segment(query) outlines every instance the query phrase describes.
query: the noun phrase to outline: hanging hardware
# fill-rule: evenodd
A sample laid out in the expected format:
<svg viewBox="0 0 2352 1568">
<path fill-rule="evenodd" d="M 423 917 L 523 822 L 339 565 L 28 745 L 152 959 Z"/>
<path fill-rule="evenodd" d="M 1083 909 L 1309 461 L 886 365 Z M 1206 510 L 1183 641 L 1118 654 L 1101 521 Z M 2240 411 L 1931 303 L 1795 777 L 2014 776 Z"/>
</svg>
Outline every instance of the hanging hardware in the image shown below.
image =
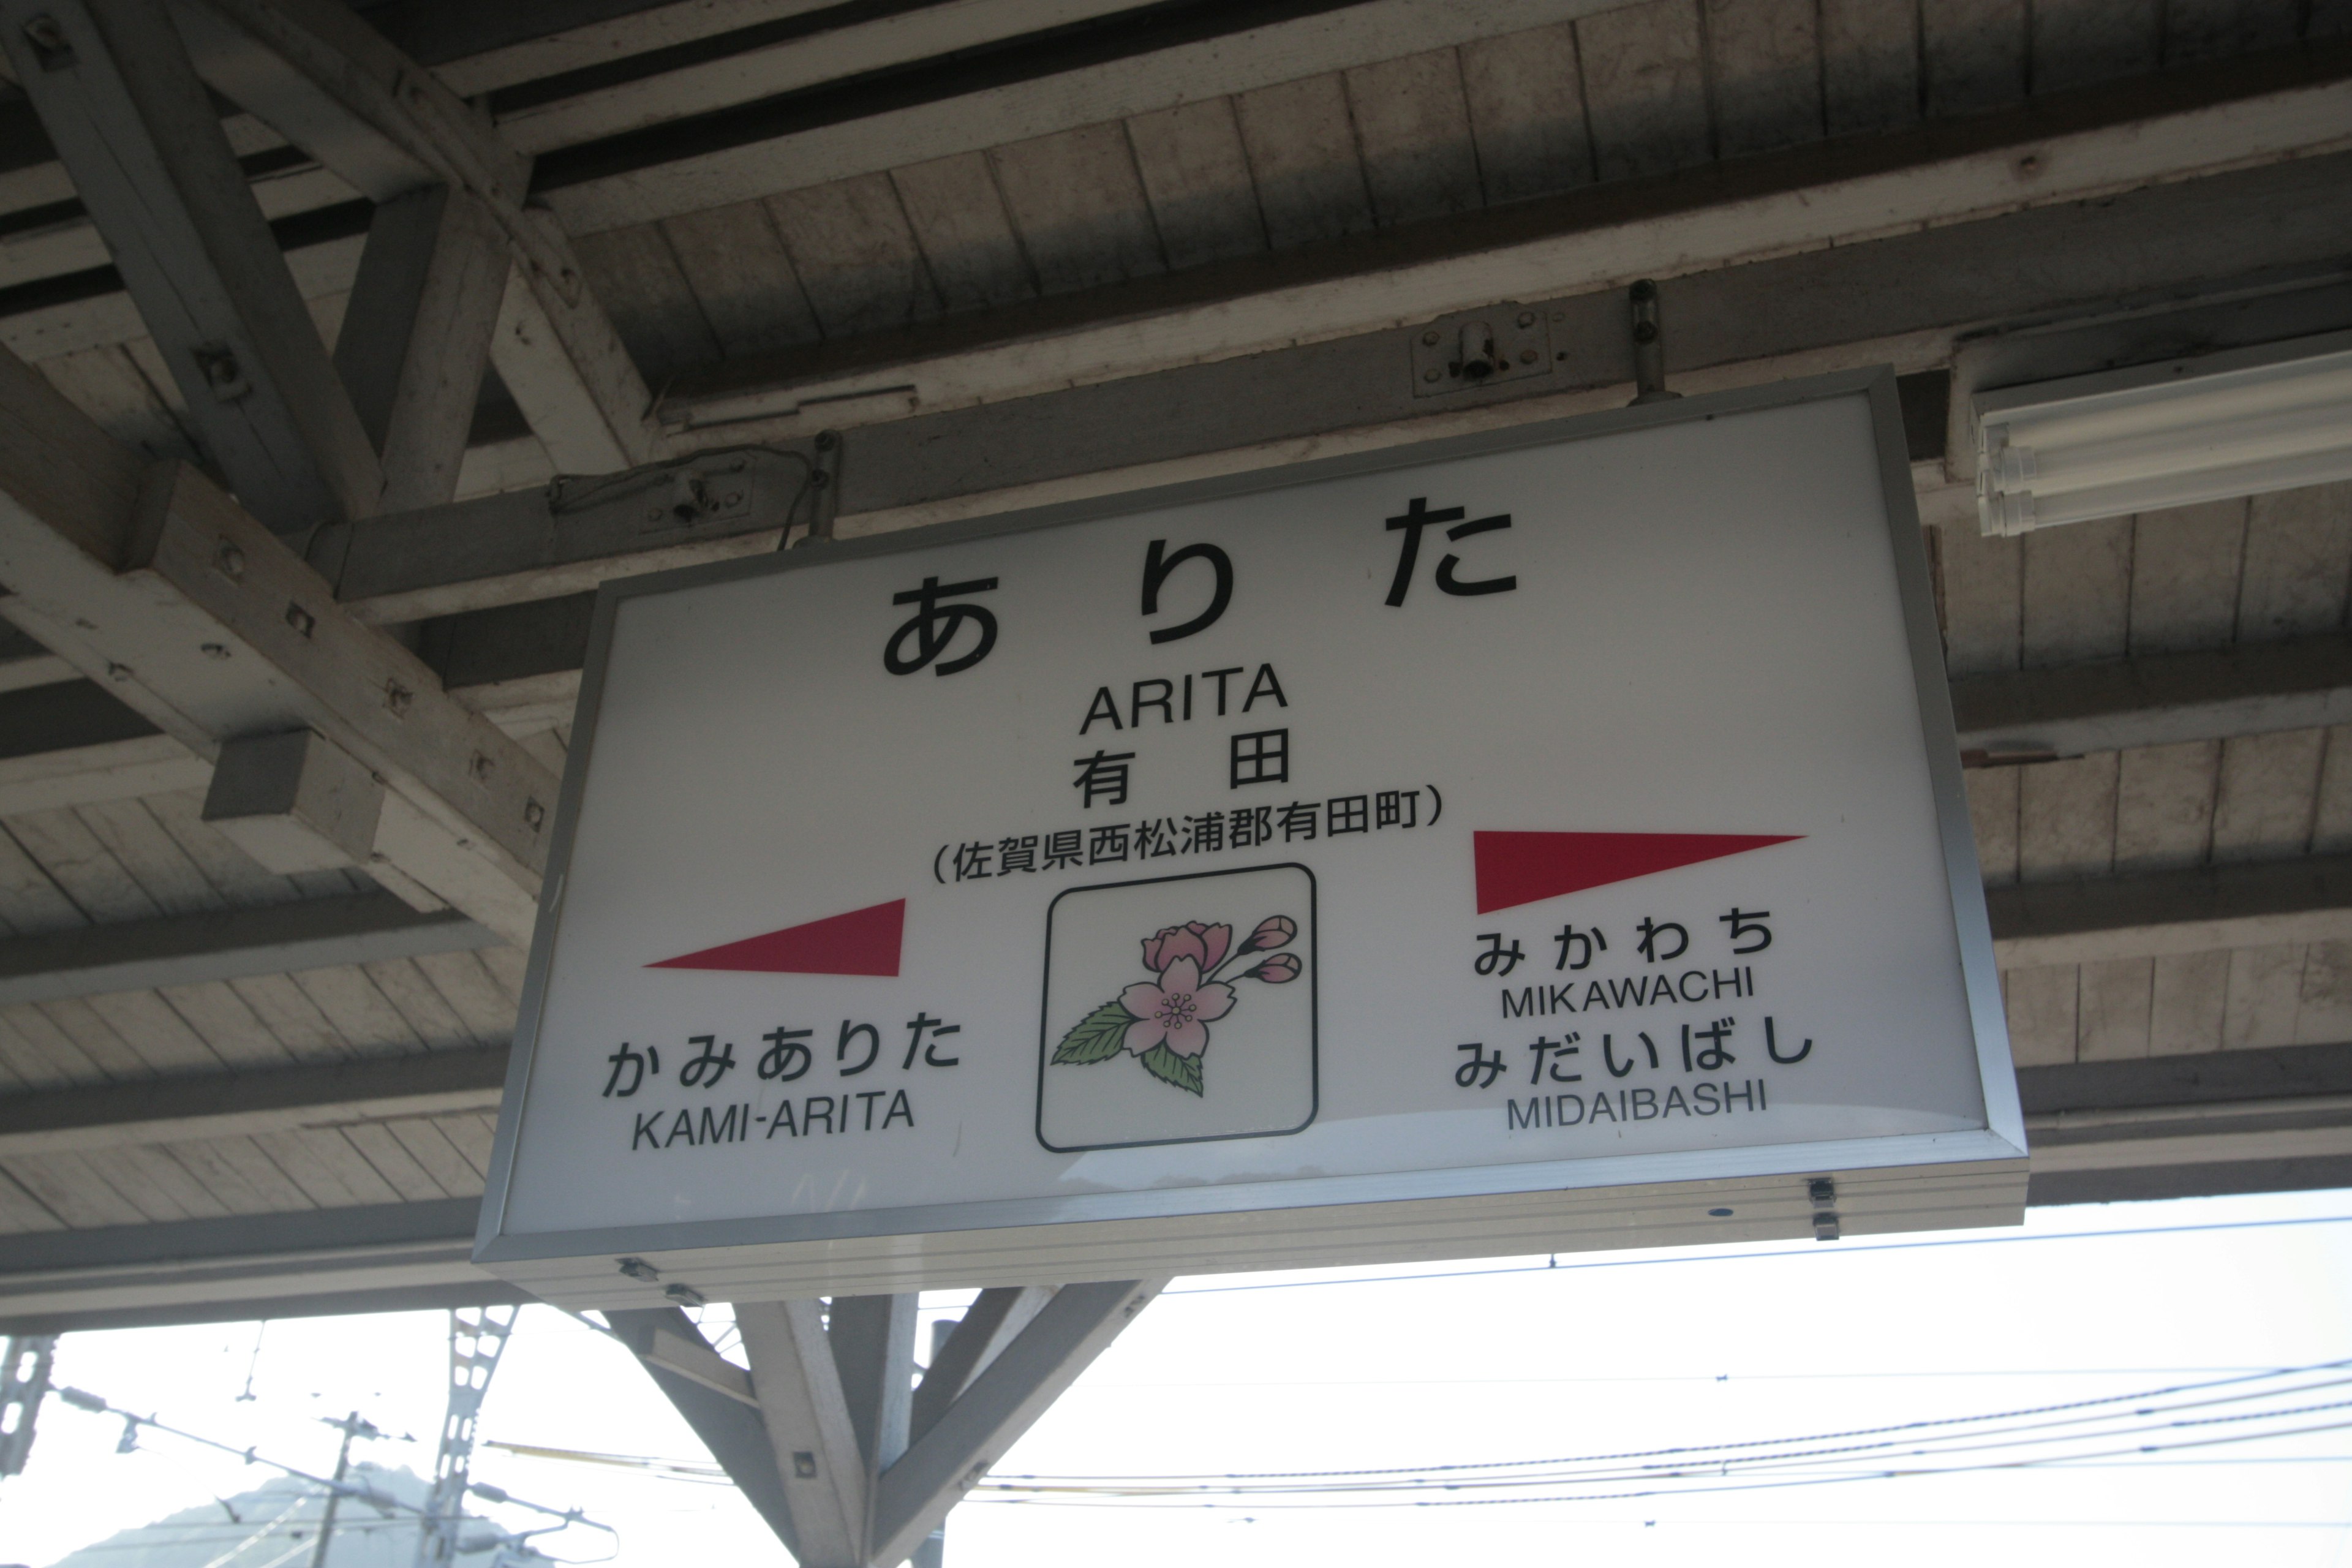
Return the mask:
<svg viewBox="0 0 2352 1568">
<path fill-rule="evenodd" d="M 1658 287 L 1654 280 L 1639 279 L 1629 289 L 1637 392 L 1633 406 L 1678 398 L 1681 395 L 1666 389 L 1664 347 Z"/>
</svg>

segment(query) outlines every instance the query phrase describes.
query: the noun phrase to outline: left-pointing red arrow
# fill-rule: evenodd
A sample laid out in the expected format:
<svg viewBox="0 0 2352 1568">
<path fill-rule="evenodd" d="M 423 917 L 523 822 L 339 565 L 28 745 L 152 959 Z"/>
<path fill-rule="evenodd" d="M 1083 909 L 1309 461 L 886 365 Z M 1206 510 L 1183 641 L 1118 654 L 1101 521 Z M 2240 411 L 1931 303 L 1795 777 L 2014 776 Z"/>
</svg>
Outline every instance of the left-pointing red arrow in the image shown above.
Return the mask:
<svg viewBox="0 0 2352 1568">
<path fill-rule="evenodd" d="M 898 976 L 899 970 L 906 902 L 903 899 L 782 929 L 653 963 L 646 967 L 786 973 Z"/>
</svg>

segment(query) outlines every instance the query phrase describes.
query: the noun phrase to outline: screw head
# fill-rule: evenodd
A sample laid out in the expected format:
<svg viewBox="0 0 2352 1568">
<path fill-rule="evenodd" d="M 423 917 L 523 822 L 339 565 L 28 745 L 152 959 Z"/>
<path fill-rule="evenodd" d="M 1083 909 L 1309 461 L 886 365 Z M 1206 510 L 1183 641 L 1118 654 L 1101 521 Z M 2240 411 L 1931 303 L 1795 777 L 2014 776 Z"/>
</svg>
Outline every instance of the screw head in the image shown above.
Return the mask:
<svg viewBox="0 0 2352 1568">
<path fill-rule="evenodd" d="M 1422 339 L 1423 343 L 1427 346 L 1434 346 L 1440 340 L 1439 334 L 1434 329 L 1423 332 Z"/>
<path fill-rule="evenodd" d="M 1521 351 L 1518 356 L 1520 363 L 1527 364 L 1533 364 L 1538 357 L 1535 349 L 1529 348 Z"/>
<path fill-rule="evenodd" d="M 1537 319 L 1534 311 L 1522 311 L 1517 318 L 1517 325 L 1522 329 L 1533 327 Z"/>
<path fill-rule="evenodd" d="M 1441 373 L 1437 370 L 1433 368 L 1424 372 L 1423 380 L 1426 383 L 1437 383 L 1441 378 Z"/>
</svg>

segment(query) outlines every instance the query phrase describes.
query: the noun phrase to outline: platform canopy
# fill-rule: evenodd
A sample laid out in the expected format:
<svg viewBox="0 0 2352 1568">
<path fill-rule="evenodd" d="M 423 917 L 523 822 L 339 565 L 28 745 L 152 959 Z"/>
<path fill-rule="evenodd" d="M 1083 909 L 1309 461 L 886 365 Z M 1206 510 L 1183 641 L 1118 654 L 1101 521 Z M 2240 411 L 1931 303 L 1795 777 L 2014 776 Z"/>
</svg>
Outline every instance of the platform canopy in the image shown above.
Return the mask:
<svg viewBox="0 0 2352 1568">
<path fill-rule="evenodd" d="M 1632 283 L 1654 279 L 1668 384 L 1689 393 L 1892 363 L 1899 384 L 2032 1153 L 2032 1201 L 2046 1204 L 2336 1185 L 2352 1178 L 2352 485 L 2305 484 L 1996 535 L 1979 521 L 1976 394 L 2352 328 L 2352 9 L 2338 0 L 1979 0 L 1918 6 L 1872 0 L 992 0 L 824 6 L 807 1 L 0 0 L 0 1331 L 18 1331 L 520 1300 L 468 1259 L 597 584 L 824 534 L 849 538 L 1623 405 L 1636 389 Z"/>
</svg>

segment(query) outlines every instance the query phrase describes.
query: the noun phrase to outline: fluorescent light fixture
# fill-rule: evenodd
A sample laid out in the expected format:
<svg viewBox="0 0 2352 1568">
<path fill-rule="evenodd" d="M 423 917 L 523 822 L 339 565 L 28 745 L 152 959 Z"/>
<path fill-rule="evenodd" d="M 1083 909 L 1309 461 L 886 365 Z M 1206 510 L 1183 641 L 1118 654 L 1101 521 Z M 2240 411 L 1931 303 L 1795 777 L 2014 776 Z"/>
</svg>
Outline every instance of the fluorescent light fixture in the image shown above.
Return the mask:
<svg viewBox="0 0 2352 1568">
<path fill-rule="evenodd" d="M 2352 332 L 2341 332 L 1978 394 L 1974 397 L 1979 521 L 1985 535 L 2015 535 L 2034 529 L 2352 479 Z"/>
</svg>

